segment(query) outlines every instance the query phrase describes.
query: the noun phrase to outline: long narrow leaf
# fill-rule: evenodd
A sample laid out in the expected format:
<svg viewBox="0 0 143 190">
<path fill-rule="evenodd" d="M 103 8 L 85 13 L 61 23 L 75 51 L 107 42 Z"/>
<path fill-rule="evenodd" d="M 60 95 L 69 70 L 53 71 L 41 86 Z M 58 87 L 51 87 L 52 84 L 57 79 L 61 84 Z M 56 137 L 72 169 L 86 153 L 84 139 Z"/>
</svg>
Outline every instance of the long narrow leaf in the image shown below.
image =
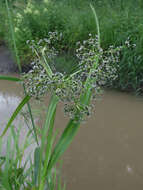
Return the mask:
<svg viewBox="0 0 143 190">
<path fill-rule="evenodd" d="M 42 133 L 42 148 L 44 148 L 45 141 L 47 134 L 48 131 L 51 125 L 53 125 L 53 118 L 55 117 L 55 113 L 58 101 L 59 101 L 59 99 L 56 95 L 52 95 L 48 109 L 46 117 L 45 125 L 43 126 Z"/>
<path fill-rule="evenodd" d="M 3 180 L 2 179 L 3 186 L 6 188 L 4 189 L 11 190 L 11 186 L 9 182 L 9 172 L 10 164 L 11 150 L 11 146 L 12 138 L 10 135 L 8 139 L 7 139 L 6 154 L 6 161 L 4 169 Z"/>
<path fill-rule="evenodd" d="M 35 149 L 34 156 L 34 185 L 37 186 L 38 184 L 38 176 L 40 164 L 40 147 L 38 147 Z"/>
<path fill-rule="evenodd" d="M 45 156 L 44 167 L 42 181 L 44 182 L 47 172 L 47 167 L 51 156 L 52 150 L 52 148 L 56 135 L 53 135 L 53 130 L 55 118 L 56 113 L 56 109 L 53 115 L 51 125 L 48 131 L 47 141 L 46 150 Z"/>
<path fill-rule="evenodd" d="M 56 163 L 59 159 L 60 157 L 65 151 L 68 147 L 72 141 L 78 130 L 80 126 L 80 121 L 77 121 L 77 119 L 75 115 L 75 119 L 71 119 L 66 127 L 59 140 L 55 147 L 53 152 L 51 156 L 51 158 L 48 166 L 48 170 L 51 170 L 52 168 Z M 90 81 L 87 77 L 86 89 L 85 93 L 81 96 L 80 100 L 82 104 L 87 105 L 89 104 L 91 97 L 91 92 Z"/>
<path fill-rule="evenodd" d="M 2 137 L 3 137 L 9 128 L 16 117 L 24 106 L 30 99 L 31 97 L 27 95 L 26 97 L 25 95 L 25 97 L 20 103 L 12 115 L 7 124 L 1 136 Z"/>
<path fill-rule="evenodd" d="M 16 61 L 20 73 L 22 72 L 22 68 L 21 66 L 20 59 L 17 46 L 16 44 L 16 40 L 14 31 L 14 27 L 13 23 L 12 16 L 9 6 L 8 0 L 5 0 L 6 6 L 8 17 L 10 29 L 11 35 L 12 40 L 15 53 Z M 35 142 L 36 140 L 37 145 L 39 145 L 38 140 L 37 134 L 36 132 L 36 128 L 33 117 L 31 109 L 29 102 L 27 102 L 27 105 L 31 121 L 35 137 Z M 24 93 L 26 97 L 27 95 L 25 88 L 25 84 L 23 83 Z"/>
<path fill-rule="evenodd" d="M 50 67 L 50 64 L 49 66 L 47 59 L 46 61 L 46 57 L 43 50 L 42 55 L 43 59 L 45 64 L 43 65 L 46 70 L 48 75 L 49 75 L 50 79 L 52 77 L 53 73 Z"/>
<path fill-rule="evenodd" d="M 90 4 L 91 10 L 92 8 L 93 15 L 94 15 L 97 28 L 98 41 L 99 43 L 98 44 L 98 48 L 100 48 L 100 30 L 98 18 L 96 13 L 95 9 L 92 4 Z"/>
<path fill-rule="evenodd" d="M 20 78 L 8 76 L 4 76 L 0 75 L 0 80 L 5 80 L 17 82 L 20 82 L 22 80 Z"/>
<path fill-rule="evenodd" d="M 45 169 L 43 174 L 43 171 L 41 170 L 42 164 L 42 155 L 44 155 L 44 151 L 45 145 L 47 142 L 46 153 L 46 157 L 44 165 L 46 165 L 49 161 L 49 156 L 51 156 L 47 154 L 51 154 L 51 148 L 52 142 L 49 142 L 49 140 L 52 141 L 53 141 L 52 138 L 52 134 L 54 122 L 55 118 L 56 108 L 59 101 L 59 99 L 56 95 L 52 95 L 48 109 L 46 117 L 45 125 L 43 126 L 42 133 L 41 145 L 40 162 L 40 168 L 39 172 L 40 170 L 39 177 L 39 183 L 41 183 L 40 186 L 40 190 L 43 188 L 43 184 L 45 173 Z M 48 137 L 48 142 L 47 140 L 47 133 L 49 133 Z M 40 180 L 42 176 L 42 181 L 40 181 Z M 50 134 L 49 132 L 50 130 Z"/>
<path fill-rule="evenodd" d="M 69 145 L 72 141 L 80 125 L 80 123 L 78 122 L 73 121 L 75 120 L 70 120 L 68 124 L 60 138 L 55 148 L 54 149 L 53 153 L 52 153 L 50 161 L 48 166 L 48 170 L 51 170 L 56 163 L 59 159 L 60 157 L 65 151 Z"/>
<path fill-rule="evenodd" d="M 21 73 L 22 69 L 20 62 L 20 59 L 18 54 L 18 50 L 16 45 L 16 41 L 14 29 L 12 18 L 11 12 L 9 7 L 8 0 L 5 0 L 6 6 L 8 17 L 9 24 L 10 28 L 11 35 L 14 48 L 16 58 L 16 62 L 18 66 L 19 71 L 20 71 Z"/>
</svg>

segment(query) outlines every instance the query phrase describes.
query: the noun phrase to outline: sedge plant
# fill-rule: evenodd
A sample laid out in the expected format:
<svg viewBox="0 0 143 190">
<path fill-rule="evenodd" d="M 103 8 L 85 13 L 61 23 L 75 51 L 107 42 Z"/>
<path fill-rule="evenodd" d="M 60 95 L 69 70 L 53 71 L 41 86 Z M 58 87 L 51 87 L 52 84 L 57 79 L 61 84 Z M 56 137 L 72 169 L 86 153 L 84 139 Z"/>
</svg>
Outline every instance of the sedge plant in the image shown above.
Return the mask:
<svg viewBox="0 0 143 190">
<path fill-rule="evenodd" d="M 53 41 L 62 41 L 62 35 L 56 31 L 54 32 L 49 32 L 47 38 L 36 41 L 32 40 L 27 42 L 33 53 L 34 58 L 31 65 L 32 69 L 27 74 L 23 74 L 21 78 L 0 76 L 0 79 L 21 82 L 24 88 L 25 96 L 14 112 L 9 120 L 5 129 L 1 135 L 0 140 L 1 140 L 11 126 L 13 121 L 20 112 L 27 102 L 28 104 L 28 109 L 33 128 L 32 129 L 37 145 L 34 149 L 34 159 L 31 163 L 32 171 L 33 176 L 29 182 L 30 186 L 26 186 L 25 189 L 34 190 L 55 190 L 56 188 L 60 190 L 65 188 L 60 185 L 56 185 L 56 177 L 55 166 L 72 141 L 78 130 L 82 122 L 92 113 L 96 97 L 101 91 L 101 87 L 108 83 L 108 84 L 115 80 L 117 76 L 117 71 L 116 64 L 119 62 L 121 46 L 116 48 L 111 46 L 104 52 L 100 45 L 100 34 L 98 21 L 96 13 L 93 7 L 91 6 L 97 26 L 98 32 L 98 36 L 93 36 L 89 33 L 89 39 L 77 43 L 76 54 L 78 64 L 74 67 L 70 73 L 63 73 L 56 71 L 53 67 L 53 63 L 58 53 L 54 45 Z M 31 98 L 40 99 L 48 92 L 51 96 L 46 115 L 44 124 L 41 129 L 39 136 L 38 137 L 37 132 L 32 115 L 31 108 L 29 101 Z M 59 139 L 55 141 L 57 136 L 54 132 L 54 123 L 56 115 L 56 110 L 59 102 L 64 102 L 64 113 L 69 116 L 69 121 L 66 126 Z M 17 52 L 16 44 L 12 27 L 12 20 L 10 19 L 11 30 L 15 51 Z M 11 16 L 8 8 L 9 17 Z M 17 62 L 20 66 L 20 61 Z M 6 1 L 7 7 L 8 7 L 7 0 Z"/>
</svg>

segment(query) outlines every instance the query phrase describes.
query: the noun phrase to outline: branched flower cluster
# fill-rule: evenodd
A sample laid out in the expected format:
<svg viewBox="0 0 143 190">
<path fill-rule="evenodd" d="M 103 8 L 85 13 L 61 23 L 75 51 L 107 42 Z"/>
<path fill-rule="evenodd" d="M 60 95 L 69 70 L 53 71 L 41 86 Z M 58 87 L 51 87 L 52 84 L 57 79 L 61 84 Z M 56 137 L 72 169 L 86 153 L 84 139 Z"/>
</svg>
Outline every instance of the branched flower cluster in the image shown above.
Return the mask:
<svg viewBox="0 0 143 190">
<path fill-rule="evenodd" d="M 61 41 L 62 39 L 62 33 L 58 34 L 58 32 L 49 32 L 47 38 L 41 39 L 37 41 L 35 40 L 27 40 L 27 43 L 31 49 L 34 54 L 36 54 L 37 58 L 39 59 L 41 56 L 43 52 L 46 57 L 46 59 L 49 59 L 51 61 L 58 53 L 57 49 L 55 48 L 55 44 Z"/>
<path fill-rule="evenodd" d="M 110 46 L 108 50 L 104 51 L 99 45 L 98 39 L 97 37 L 93 38 L 90 34 L 90 38 L 82 43 L 78 42 L 77 46 L 76 55 L 79 61 L 79 63 L 77 67 L 72 73 L 68 75 L 52 70 L 51 74 L 50 76 L 47 70 L 47 66 L 52 65 L 53 58 L 59 53 L 57 51 L 53 44 L 58 42 L 62 39 L 62 35 L 56 32 L 52 33 L 52 31 L 47 38 L 40 41 L 36 43 L 34 41 L 28 42 L 33 51 L 36 55 L 35 59 L 32 63 L 32 69 L 26 74 L 24 74 L 24 80 L 28 94 L 37 98 L 39 98 L 48 92 L 52 93 L 57 95 L 61 101 L 63 101 L 65 105 L 64 108 L 65 114 L 67 114 L 73 119 L 78 114 L 77 118 L 82 120 L 87 116 L 91 115 L 92 109 L 93 100 L 95 100 L 97 94 L 101 93 L 100 87 L 108 82 L 114 80 L 117 76 L 116 69 L 117 68 L 113 66 L 118 63 L 121 47 L 117 48 Z M 90 86 L 90 91 L 92 92 L 91 103 L 90 105 L 84 105 L 81 100 L 82 95 L 86 92 L 86 88 L 87 80 Z"/>
<path fill-rule="evenodd" d="M 91 77 L 96 78 L 94 86 L 100 86 L 111 85 L 113 81 L 117 78 L 117 70 L 118 64 L 120 57 L 120 53 L 123 46 L 122 46 L 115 48 L 114 46 L 110 46 L 108 49 L 103 51 L 103 50 L 100 46 L 99 41 L 97 35 L 94 39 L 91 34 L 90 37 L 88 40 L 83 41 L 83 43 L 78 42 L 77 44 L 78 48 L 76 51 L 77 54 L 75 55 L 77 56 L 79 60 L 80 68 L 82 68 L 82 70 L 84 70 L 86 76 L 86 74 L 94 64 L 94 67 L 92 71 Z"/>
</svg>

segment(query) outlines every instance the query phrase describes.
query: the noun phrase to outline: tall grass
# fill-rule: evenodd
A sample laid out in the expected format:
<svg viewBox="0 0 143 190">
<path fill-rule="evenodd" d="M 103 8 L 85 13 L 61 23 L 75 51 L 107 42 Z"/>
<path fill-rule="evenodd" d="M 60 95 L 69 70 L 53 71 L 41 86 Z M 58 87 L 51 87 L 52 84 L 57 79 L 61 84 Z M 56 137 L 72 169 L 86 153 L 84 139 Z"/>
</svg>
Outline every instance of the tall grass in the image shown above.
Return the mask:
<svg viewBox="0 0 143 190">
<path fill-rule="evenodd" d="M 8 0 L 5 0 L 5 1 L 7 12 L 9 24 L 11 37 L 14 51 L 16 59 L 16 63 L 17 63 L 20 74 L 21 74 L 22 70 L 20 59 L 18 52 L 18 47 L 17 49 L 15 34 L 14 29 L 15 27 L 13 26 L 13 22 L 12 20 L 13 18 L 11 14 L 10 8 L 8 4 Z M 28 108 L 28 109 L 31 120 L 32 125 L 33 129 L 34 134 L 35 132 L 35 138 L 38 145 L 38 140 L 35 126 L 33 116 L 31 110 L 31 108 L 29 102 L 30 96 L 29 96 L 26 94 L 25 85 L 23 84 L 24 93 L 26 97 L 24 99 L 18 107 L 17 109 L 11 118 L 11 119 L 7 125 L 6 129 L 8 129 L 12 122 L 19 112 L 23 107 L 26 103 Z M 2 135 L 4 135 L 5 131 L 4 131 Z"/>
<path fill-rule="evenodd" d="M 88 40 L 84 40 L 83 43 L 78 43 L 79 46 L 76 50 L 76 54 L 78 62 L 71 71 L 62 73 L 55 71 L 50 63 L 51 61 L 53 64 L 54 57 L 59 49 L 59 45 L 61 37 L 61 33 L 55 32 L 50 32 L 48 38 L 35 41 L 28 41 L 29 45 L 32 49 L 33 53 L 33 61 L 31 70 L 21 78 L 0 76 L 0 80 L 9 80 L 13 82 L 21 82 L 24 89 L 24 94 L 25 96 L 16 109 L 10 118 L 3 132 L 0 137 L 0 142 L 9 130 L 12 130 L 12 134 L 14 139 L 14 144 L 17 151 L 16 154 L 16 160 L 21 163 L 22 157 L 19 158 L 19 153 L 21 150 L 18 145 L 18 134 L 16 134 L 12 125 L 14 120 L 20 113 L 26 104 L 28 105 L 28 112 L 30 120 L 31 120 L 30 131 L 34 137 L 36 148 L 34 146 L 34 160 L 30 162 L 30 166 L 29 170 L 24 170 L 23 166 L 18 169 L 12 161 L 12 166 L 10 160 L 12 156 L 10 152 L 11 146 L 11 141 L 9 138 L 6 150 L 8 152 L 5 156 L 4 169 L 2 167 L 2 176 L 0 183 L 1 186 L 6 189 L 12 189 L 21 190 L 21 188 L 33 190 L 43 190 L 47 189 L 52 190 L 58 189 L 59 190 L 66 189 L 61 184 L 60 180 L 57 180 L 56 175 L 55 168 L 61 157 L 67 149 L 77 133 L 82 121 L 91 114 L 92 108 L 91 103 L 95 100 L 96 96 L 100 91 L 100 85 L 116 78 L 116 69 L 114 66 L 117 58 L 118 61 L 119 48 L 108 47 L 110 48 L 105 51 L 101 48 L 100 32 L 99 27 L 99 22 L 94 8 L 91 4 L 90 10 L 92 14 L 97 31 L 97 36 L 93 37 L 90 33 Z M 32 97 L 38 98 L 50 91 L 51 98 L 48 106 L 44 124 L 40 130 L 37 130 L 29 102 Z M 62 100 L 64 103 L 65 113 L 69 116 L 69 120 L 58 140 L 56 135 L 54 132 L 54 123 L 56 115 L 56 111 L 58 104 Z M 14 30 L 14 25 L 9 7 L 8 1 L 6 0 L 7 11 L 8 13 L 11 36 L 18 64 L 19 70 L 21 73 L 21 65 L 19 55 L 19 49 L 17 48 L 16 37 Z M 14 168 L 15 173 L 20 170 L 20 180 L 19 175 L 14 176 L 13 181 L 5 179 L 8 174 L 13 172 Z"/>
<path fill-rule="evenodd" d="M 133 49 L 129 49 L 125 52 L 123 52 L 122 60 L 119 64 L 120 67 L 119 72 L 119 78 L 115 82 L 113 87 L 116 87 L 122 90 L 132 90 L 142 92 L 142 78 L 143 69 L 142 65 L 143 55 L 143 32 L 142 28 L 143 10 L 143 4 L 141 0 L 135 0 L 137 1 L 129 0 L 124 1 L 122 0 L 115 1 L 111 0 L 108 1 L 104 0 L 101 1 L 97 0 L 82 0 L 77 1 L 73 0 L 66 0 L 56 1 L 58 0 L 48 1 L 44 0 L 39 2 L 40 1 L 33 1 L 17 3 L 17 5 L 15 0 L 11 9 L 13 13 L 12 16 L 14 19 L 14 25 L 15 39 L 18 50 L 19 48 L 18 54 L 20 58 L 22 64 L 27 64 L 32 57 L 32 53 L 27 47 L 25 41 L 33 39 L 42 39 L 47 37 L 49 31 L 54 31 L 56 30 L 63 33 L 64 37 L 59 47 L 61 54 L 69 52 L 73 57 L 76 46 L 76 42 L 81 41 L 87 39 L 89 33 L 94 34 L 96 33 L 96 26 L 94 16 L 91 11 L 90 2 L 96 10 L 98 18 L 100 24 L 101 46 L 106 49 L 110 45 L 122 45 L 127 38 L 130 36 L 132 43 L 136 44 L 137 48 Z M 10 34 L 11 33 L 5 32 L 5 38 L 9 43 L 10 47 L 13 47 L 11 39 Z M 3 25 L 4 22 L 1 23 L 3 29 L 7 26 L 7 32 L 8 30 L 8 24 Z M 3 5 L 2 12 L 7 24 L 7 19 L 4 15 L 4 7 Z M 63 66 L 69 69 L 68 63 Z M 58 68 L 62 67 L 60 63 Z M 57 61 L 57 63 L 61 61 Z"/>
<path fill-rule="evenodd" d="M 51 99 L 48 106 L 45 121 L 45 123 L 42 128 L 41 133 L 37 137 L 37 132 L 31 110 L 31 107 L 29 103 L 31 96 L 26 94 L 25 85 L 26 84 L 22 83 L 24 90 L 25 96 L 16 109 L 9 120 L 0 138 L 1 142 L 9 128 L 11 130 L 11 135 L 7 143 L 6 151 L 6 155 L 2 159 L 1 166 L 4 165 L 1 169 L 0 184 L 2 188 L 8 190 L 12 189 L 16 190 L 23 189 L 34 189 L 41 190 L 48 189 L 52 190 L 56 189 L 56 183 L 57 185 L 56 176 L 56 171 L 53 175 L 53 170 L 62 155 L 68 147 L 76 134 L 80 126 L 81 120 L 83 116 L 80 112 L 83 111 L 83 108 L 77 107 L 77 111 L 76 111 L 74 116 L 70 119 L 68 123 L 56 144 L 54 146 L 54 143 L 56 136 L 53 131 L 57 105 L 60 99 L 57 95 L 56 91 L 52 91 L 51 95 Z M 22 167 L 21 162 L 24 151 L 21 155 L 21 150 L 18 143 L 19 133 L 16 133 L 14 128 L 12 124 L 14 120 L 26 104 L 28 105 L 29 116 L 33 127 L 30 131 L 34 134 L 36 144 L 37 142 L 36 148 L 34 148 L 34 162 L 31 161 L 29 169 L 25 171 L 26 163 Z M 97 62 L 95 61 L 90 70 L 88 76 L 84 82 L 84 90 L 80 96 L 79 101 L 80 101 L 78 106 L 83 106 L 86 108 L 89 104 L 91 100 L 92 89 L 92 85 L 93 79 L 91 78 L 91 74 L 96 66 L 98 62 L 98 57 Z M 21 73 L 21 66 L 15 37 L 14 28 L 12 20 L 11 13 L 9 9 L 8 1 L 6 0 L 6 3 L 12 40 L 16 56 L 18 66 Z M 40 62 L 45 70 L 48 78 L 52 79 L 54 74 L 44 54 L 42 54 L 42 62 Z M 0 80 L 8 80 L 14 82 L 21 81 L 21 79 L 13 77 L 0 76 Z M 69 81 L 77 72 L 65 77 L 65 81 Z M 14 149 L 11 154 L 11 136 L 13 137 L 14 145 Z M 63 186 L 63 189 L 60 182 L 57 187 L 58 190 L 65 189 Z M 25 141 L 28 142 L 28 137 Z M 94 8 L 93 10 L 95 15 Z M 14 160 L 15 157 L 16 163 Z"/>
<path fill-rule="evenodd" d="M 28 184 L 28 181 L 30 181 L 30 177 L 32 177 L 32 166 L 30 166 L 30 155 L 25 156 L 25 154 L 24 154 L 26 150 L 33 142 L 33 141 L 30 130 L 26 135 L 25 133 L 25 138 L 21 144 L 22 145 L 19 144 L 21 136 L 21 126 L 16 130 L 13 125 L 10 131 L 9 135 L 3 140 L 1 140 L 0 144 L 1 148 L 0 153 L 4 155 L 0 157 L 0 188 L 5 190 L 9 190 L 13 189 L 17 190 L 22 189 L 28 189 L 29 186 L 30 188 L 30 184 Z M 6 148 L 3 146 L 6 145 Z"/>
<path fill-rule="evenodd" d="M 37 148 L 35 152 L 34 158 L 32 155 L 34 150 L 33 149 L 36 145 L 35 146 L 35 141 L 32 134 L 32 130 L 26 133 L 24 139 L 23 136 L 22 126 L 18 126 L 18 129 L 14 125 L 10 130 L 8 136 L 4 139 L 0 139 L 0 155 L 2 155 L 0 158 L 0 188 L 4 190 L 29 190 L 38 189 L 40 188 L 36 188 L 37 184 L 37 172 L 39 161 L 37 156 L 38 150 Z M 49 185 L 46 187 L 51 190 L 65 190 L 65 186 L 62 186 L 62 182 L 58 180 L 59 176 L 58 176 L 56 168 L 49 175 L 50 182 L 44 182 Z M 24 140 L 21 141 L 21 138 Z"/>
</svg>

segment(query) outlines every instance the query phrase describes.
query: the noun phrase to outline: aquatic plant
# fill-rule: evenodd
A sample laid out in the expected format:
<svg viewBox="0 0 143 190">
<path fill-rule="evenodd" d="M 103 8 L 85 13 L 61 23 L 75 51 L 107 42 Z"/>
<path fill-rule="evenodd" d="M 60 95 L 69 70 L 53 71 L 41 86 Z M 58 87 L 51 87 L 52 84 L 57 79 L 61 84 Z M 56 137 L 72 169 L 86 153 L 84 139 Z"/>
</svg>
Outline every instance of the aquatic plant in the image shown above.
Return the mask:
<svg viewBox="0 0 143 190">
<path fill-rule="evenodd" d="M 32 69 L 28 73 L 23 75 L 21 78 L 0 76 L 0 80 L 20 81 L 23 86 L 25 96 L 9 120 L 3 132 L 0 137 L 0 141 L 11 126 L 12 128 L 12 123 L 16 117 L 21 111 L 25 104 L 27 104 L 29 117 L 31 121 L 30 130 L 34 136 L 36 144 L 36 148 L 34 148 L 34 160 L 31 164 L 31 168 L 29 176 L 33 175 L 25 188 L 33 190 L 42 190 L 47 189 L 54 190 L 56 182 L 55 173 L 53 176 L 53 170 L 62 155 L 71 143 L 79 128 L 82 121 L 86 119 L 87 116 L 91 115 L 93 102 L 98 94 L 100 93 L 100 89 L 104 84 L 114 80 L 117 75 L 116 64 L 119 60 L 121 47 L 117 48 L 111 47 L 105 51 L 101 48 L 99 37 L 99 26 L 96 18 L 96 22 L 98 30 L 98 36 L 89 35 L 89 39 L 77 44 L 76 55 L 78 60 L 78 64 L 73 69 L 70 73 L 62 73 L 58 72 L 52 67 L 55 56 L 58 54 L 58 50 L 57 45 L 54 47 L 55 44 L 59 44 L 62 37 L 61 33 L 55 32 L 50 32 L 47 37 L 38 41 L 27 41 L 33 53 Z M 33 97 L 38 99 L 49 92 L 51 97 L 47 110 L 45 122 L 38 134 L 34 121 L 29 100 Z M 65 105 L 65 112 L 70 118 L 65 128 L 60 137 L 55 144 L 56 135 L 54 132 L 54 123 L 56 115 L 56 111 L 59 101 L 63 101 Z M 15 39 L 15 34 L 13 28 L 12 22 L 7 0 L 6 3 L 9 17 L 9 21 L 11 28 L 11 32 L 17 60 L 20 72 L 21 72 L 21 66 Z M 7 148 L 8 154 L 7 159 L 9 163 L 9 155 L 10 145 Z M 7 186 L 9 189 L 12 182 L 7 180 Z M 60 184 L 57 190 L 63 189 Z M 16 183 L 21 183 L 15 177 Z M 96 17 L 95 10 L 93 9 L 94 16 Z M 17 139 L 16 134 L 13 138 Z M 3 180 L 0 184 L 3 185 Z M 18 169 L 14 167 L 16 171 Z"/>
<path fill-rule="evenodd" d="M 95 0 L 78 0 L 78 3 L 74 0 L 67 1 L 63 0 L 57 1 L 58 0 L 46 1 L 29 1 L 15 0 L 9 2 L 14 24 L 14 28 L 16 43 L 19 50 L 18 54 L 24 69 L 27 68 L 32 57 L 32 53 L 29 49 L 25 42 L 30 39 L 42 39 L 46 37 L 49 31 L 53 31 L 57 30 L 63 33 L 64 37 L 62 42 L 58 44 L 60 50 L 65 53 L 70 52 L 74 57 L 74 52 L 76 48 L 76 42 L 88 39 L 88 35 L 89 31 L 93 36 L 96 32 L 96 26 L 93 15 L 90 8 L 89 3 L 93 2 L 93 6 L 96 8 L 100 24 L 102 49 L 105 49 L 112 45 L 118 46 L 123 45 L 126 39 L 130 36 L 132 43 L 137 45 L 136 48 L 128 48 L 122 52 L 122 56 L 119 64 L 120 68 L 118 69 L 119 75 L 115 82 L 113 83 L 112 88 L 117 88 L 121 90 L 129 90 L 142 93 L 143 64 L 143 53 L 142 49 L 143 39 L 142 21 L 143 15 L 142 10 L 143 4 L 141 0 L 135 0 L 137 1 L 129 0 L 124 1 L 102 0 L 103 1 Z M 0 37 L 2 41 L 5 40 L 13 52 L 13 40 L 11 40 L 11 33 L 9 29 L 8 18 L 6 13 L 4 0 L 0 0 L 0 14 L 2 19 L 0 21 Z M 67 61 L 59 65 L 58 67 L 63 66 L 69 68 Z M 70 61 L 71 67 L 75 64 Z M 62 55 L 64 60 L 63 53 Z"/>
<path fill-rule="evenodd" d="M 62 34 L 57 32 L 52 33 L 50 32 L 48 38 L 35 42 L 34 40 L 27 42 L 35 55 L 35 58 L 31 64 L 32 69 L 28 73 L 24 75 L 25 86 L 28 94 L 36 98 L 39 98 L 45 94 L 49 93 L 54 94 L 59 98 L 59 101 L 63 101 L 65 104 L 65 112 L 69 114 L 71 119 L 73 119 L 77 113 L 81 114 L 80 118 L 84 118 L 83 115 L 90 115 L 91 109 L 91 105 L 85 105 L 81 101 L 81 97 L 84 93 L 85 95 L 87 82 L 89 83 L 91 94 L 90 101 L 93 105 L 93 101 L 100 92 L 100 87 L 104 85 L 111 83 L 117 78 L 117 66 L 119 59 L 120 51 L 122 47 L 115 48 L 111 45 L 105 52 L 100 46 L 99 41 L 97 36 L 93 37 L 90 33 L 88 40 L 84 40 L 83 43 L 78 42 L 77 45 L 76 54 L 78 61 L 78 63 L 71 73 L 61 73 L 56 71 L 56 69 L 52 68 L 55 56 L 57 56 L 58 52 L 53 45 L 51 49 L 51 43 L 52 36 L 56 34 L 57 40 L 61 39 Z"/>
<path fill-rule="evenodd" d="M 89 34 L 89 39 L 77 44 L 77 58 L 79 61 L 78 65 L 75 67 L 71 73 L 60 73 L 51 68 L 52 63 L 58 52 L 52 45 L 50 42 L 51 34 L 53 37 L 53 33 L 49 33 L 49 37 L 38 42 L 32 41 L 28 43 L 33 52 L 35 58 L 32 63 L 32 69 L 20 79 L 12 77 L 5 77 L 1 76 L 0 79 L 15 81 L 21 81 L 24 87 L 26 95 L 13 114 L 1 136 L 4 136 L 15 118 L 20 112 L 24 105 L 29 101 L 31 97 L 38 99 L 49 92 L 51 96 L 46 116 L 45 122 L 39 135 L 41 138 L 36 137 L 38 140 L 37 146 L 34 151 L 35 159 L 34 163 L 32 163 L 34 170 L 34 182 L 31 182 L 36 189 L 41 190 L 50 185 L 51 178 L 53 169 L 61 156 L 70 144 L 79 128 L 82 121 L 86 119 L 87 116 L 91 115 L 93 106 L 93 101 L 96 100 L 96 96 L 101 92 L 99 88 L 107 82 L 115 79 L 117 75 L 115 65 L 119 58 L 120 48 L 115 48 L 111 47 L 104 52 L 101 48 L 99 42 L 98 37 L 93 37 Z M 65 112 L 70 118 L 70 119 L 61 136 L 53 148 L 53 144 L 56 137 L 53 131 L 54 127 L 54 122 L 56 114 L 56 109 L 59 101 L 63 101 L 65 105 Z M 58 41 L 61 34 L 55 33 L 57 36 Z M 37 131 L 33 134 L 37 134 Z"/>
<path fill-rule="evenodd" d="M 37 144 L 36 148 L 34 148 L 34 163 L 32 162 L 32 169 L 34 177 L 34 181 L 29 181 L 35 189 L 42 190 L 51 185 L 51 178 L 53 181 L 53 169 L 58 161 L 73 139 L 77 132 L 82 121 L 86 119 L 86 117 L 91 115 L 97 95 L 101 94 L 101 87 L 106 84 L 116 79 L 117 75 L 116 66 L 119 60 L 121 47 L 115 48 L 111 45 L 105 52 L 100 46 L 98 35 L 94 37 L 89 33 L 89 39 L 77 43 L 76 55 L 79 63 L 73 69 L 70 73 L 63 73 L 57 72 L 53 67 L 54 58 L 58 55 L 58 51 L 52 42 L 62 40 L 62 34 L 57 32 L 50 32 L 48 37 L 37 42 L 33 40 L 27 42 L 29 46 L 32 50 L 34 59 L 31 64 L 32 69 L 28 73 L 24 73 L 20 79 L 12 77 L 1 76 L 0 79 L 2 79 L 21 82 L 25 90 L 25 97 L 21 102 L 13 114 L 1 136 L 2 138 L 11 126 L 13 121 L 24 106 L 33 97 L 37 99 L 42 98 L 45 94 L 49 93 L 51 97 L 47 111 L 45 122 L 40 132 L 39 137 L 37 135 L 37 130 L 34 123 L 33 129 L 31 128 L 33 134 L 36 135 L 35 140 Z M 56 144 L 53 146 L 56 136 L 53 131 L 57 105 L 60 101 L 64 102 L 64 108 L 65 114 L 69 116 L 70 118 L 68 123 Z M 31 108 L 28 113 L 31 114 Z M 31 116 L 29 117 L 34 121 Z"/>
<path fill-rule="evenodd" d="M 22 128 L 25 122 L 26 126 L 27 124 L 25 118 L 23 123 L 17 127 L 15 126 L 11 126 L 8 136 L 3 139 L 0 139 L 0 156 L 0 169 L 0 189 L 5 190 L 35 190 L 38 188 L 35 188 L 36 173 L 37 168 L 36 168 L 38 160 L 36 156 L 37 156 L 36 152 L 35 151 L 35 156 L 33 156 L 34 148 L 36 145 L 35 140 L 32 134 L 32 131 L 28 129 L 24 132 L 25 134 L 23 139 L 23 132 Z M 65 186 L 62 185 L 59 174 L 57 174 L 61 171 L 57 171 L 55 167 L 50 174 L 48 180 L 49 178 L 49 182 L 45 182 L 46 189 L 54 190 L 57 185 L 57 190 L 64 190 Z"/>
</svg>

